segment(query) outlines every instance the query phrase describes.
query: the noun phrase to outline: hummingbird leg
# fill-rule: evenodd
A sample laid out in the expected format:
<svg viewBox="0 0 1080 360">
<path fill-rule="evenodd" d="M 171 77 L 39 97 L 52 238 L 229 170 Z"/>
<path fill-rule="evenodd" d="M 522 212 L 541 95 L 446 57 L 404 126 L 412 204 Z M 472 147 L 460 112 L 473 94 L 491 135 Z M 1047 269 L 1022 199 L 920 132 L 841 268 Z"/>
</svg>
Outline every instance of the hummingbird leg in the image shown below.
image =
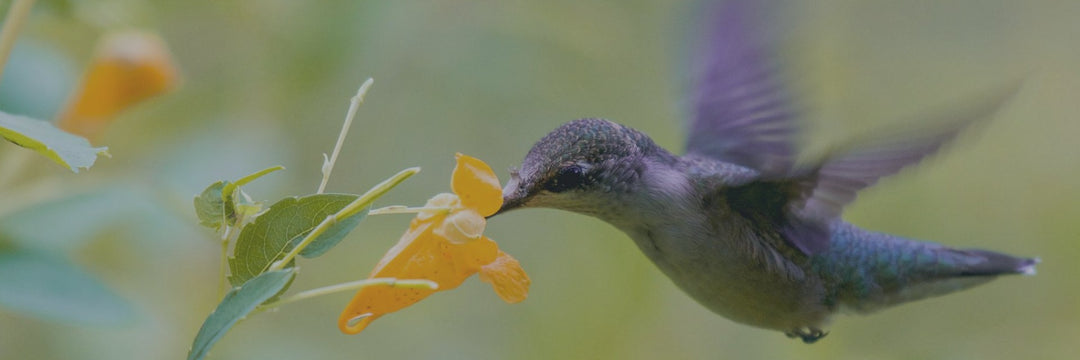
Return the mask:
<svg viewBox="0 0 1080 360">
<path fill-rule="evenodd" d="M 821 329 L 809 327 L 807 328 L 799 328 L 791 330 L 785 333 L 786 337 L 793 338 L 799 337 L 805 344 L 812 344 L 829 334 Z"/>
</svg>

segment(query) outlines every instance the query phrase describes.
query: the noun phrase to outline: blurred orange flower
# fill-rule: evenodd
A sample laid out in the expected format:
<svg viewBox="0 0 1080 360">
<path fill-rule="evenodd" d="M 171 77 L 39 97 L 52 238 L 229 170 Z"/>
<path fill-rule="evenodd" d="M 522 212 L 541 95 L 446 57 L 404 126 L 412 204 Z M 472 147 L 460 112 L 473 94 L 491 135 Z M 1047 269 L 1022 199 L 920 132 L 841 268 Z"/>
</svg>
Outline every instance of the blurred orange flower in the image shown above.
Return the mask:
<svg viewBox="0 0 1080 360">
<path fill-rule="evenodd" d="M 175 87 L 178 82 L 177 72 L 164 41 L 154 33 L 135 31 L 125 31 L 106 35 L 99 44 L 80 88 L 76 91 L 72 101 L 60 117 L 58 123 L 58 127 L 72 133 L 83 136 L 92 140 L 98 137 L 119 112 L 145 99 L 165 92 Z"/>
<path fill-rule="evenodd" d="M 497 243 L 482 235 L 486 222 L 485 218 L 495 213 L 502 206 L 502 194 L 499 181 L 490 167 L 481 160 L 457 153 L 457 165 L 452 173 L 451 187 L 453 194 L 443 193 L 431 198 L 425 207 L 435 209 L 422 211 L 413 219 L 408 230 L 394 247 L 389 250 L 375 267 L 369 278 L 427 279 L 438 283 L 438 289 L 392 287 L 388 285 L 373 285 L 360 289 L 339 317 L 340 331 L 350 334 L 359 333 L 374 320 L 385 314 L 400 310 L 417 302 L 435 292 L 454 289 L 470 276 L 479 272 L 481 281 L 490 283 L 498 296 L 508 303 L 520 302 L 527 297 L 530 280 L 516 259 L 498 249 Z"/>
</svg>

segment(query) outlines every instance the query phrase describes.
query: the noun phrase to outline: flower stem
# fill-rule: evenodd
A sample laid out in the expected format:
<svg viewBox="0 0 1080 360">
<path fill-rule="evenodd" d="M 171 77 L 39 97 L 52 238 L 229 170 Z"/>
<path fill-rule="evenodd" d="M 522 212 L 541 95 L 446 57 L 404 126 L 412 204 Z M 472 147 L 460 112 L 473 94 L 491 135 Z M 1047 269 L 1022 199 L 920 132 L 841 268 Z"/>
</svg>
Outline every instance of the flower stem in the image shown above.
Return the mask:
<svg viewBox="0 0 1080 360">
<path fill-rule="evenodd" d="M 408 207 L 399 205 L 395 205 L 371 210 L 368 213 L 368 215 L 403 214 L 417 213 L 430 211 L 433 212 L 448 212 L 453 210 L 453 208 L 447 207 Z"/>
<path fill-rule="evenodd" d="M 412 167 L 404 170 L 378 184 L 334 214 L 328 216 L 310 232 L 288 253 L 280 260 L 273 263 L 267 271 L 274 271 L 281 270 L 301 252 L 307 246 L 326 231 L 339 220 L 355 215 L 366 208 L 375 200 L 408 178 L 420 171 L 419 167 Z"/>
<path fill-rule="evenodd" d="M 326 186 L 341 149 L 346 136 L 360 105 L 362 104 L 367 91 L 373 83 L 373 78 L 368 78 L 359 88 L 356 95 L 351 98 L 349 108 L 344 122 L 331 156 L 327 160 L 324 153 L 324 164 L 322 169 L 323 177 L 317 191 L 320 194 L 324 192 Z"/>
<path fill-rule="evenodd" d="M 14 0 L 8 10 L 1 29 L 0 30 L 0 79 L 6 67 L 7 61 L 16 41 L 19 30 L 34 4 L 35 0 Z M 6 185 L 20 173 L 20 169 L 24 166 L 29 158 L 28 153 L 23 151 L 17 151 L 7 154 L 0 162 L 0 186 Z"/>
<path fill-rule="evenodd" d="M 298 301 L 335 293 L 359 289 L 373 285 L 384 285 L 403 288 L 417 288 L 434 290 L 438 288 L 438 284 L 433 281 L 424 279 L 413 279 L 401 280 L 394 278 L 375 278 L 337 284 L 305 291 L 304 291 L 272 303 L 261 305 L 259 309 L 266 309 L 278 307 L 282 305 Z"/>
<path fill-rule="evenodd" d="M 2 28 L 0 28 L 0 77 L 2 77 L 3 71 L 13 47 L 19 31 L 23 22 L 28 15 L 36 0 L 15 0 L 10 7 Z"/>
<path fill-rule="evenodd" d="M 282 166 L 278 165 L 279 166 L 270 167 L 248 175 L 229 183 L 224 187 L 222 192 L 224 195 L 231 196 L 235 189 L 247 184 L 267 174 L 277 171 L 286 169 Z"/>
<path fill-rule="evenodd" d="M 228 248 L 234 228 L 235 227 L 226 225 L 221 240 L 221 254 L 219 274 L 218 299 L 223 299 L 227 291 L 226 269 L 228 266 Z"/>
</svg>

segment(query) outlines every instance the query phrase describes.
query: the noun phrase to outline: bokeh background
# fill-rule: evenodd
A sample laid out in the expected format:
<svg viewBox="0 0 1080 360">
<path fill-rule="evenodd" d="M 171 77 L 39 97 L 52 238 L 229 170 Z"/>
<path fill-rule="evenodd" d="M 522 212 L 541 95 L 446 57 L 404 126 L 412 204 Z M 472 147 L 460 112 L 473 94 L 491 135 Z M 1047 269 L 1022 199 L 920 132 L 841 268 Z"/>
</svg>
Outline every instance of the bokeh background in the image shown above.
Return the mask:
<svg viewBox="0 0 1080 360">
<path fill-rule="evenodd" d="M 0 359 L 164 359 L 185 357 L 197 329 L 216 303 L 219 248 L 211 232 L 197 225 L 190 199 L 210 183 L 280 164 L 288 168 L 244 188 L 256 199 L 268 201 L 315 192 L 323 153 L 331 150 L 350 96 L 365 77 L 376 78 L 329 184 L 330 191 L 359 193 L 402 168 L 420 165 L 424 170 L 378 203 L 418 205 L 437 192 L 447 191 L 454 151 L 485 159 L 504 177 L 537 139 L 563 122 L 580 117 L 605 117 L 642 130 L 668 149 L 681 150 L 687 40 L 696 5 L 686 1 L 207 1 L 106 0 L 87 2 L 43 1 L 29 20 L 0 86 L 0 109 L 50 119 L 71 94 L 100 34 L 117 26 L 155 30 L 165 39 L 182 74 L 182 87 L 124 112 L 96 144 L 108 145 L 113 156 L 78 176 L 46 161 L 29 166 L 23 180 L 58 179 L 57 190 L 79 194 L 25 208 L 0 220 L 0 233 L 19 244 L 62 253 L 128 301 L 135 316 L 109 326 L 78 324 L 0 309 Z M 812 346 L 717 317 L 680 292 L 617 230 L 595 219 L 551 210 L 516 211 L 491 221 L 486 234 L 520 260 L 534 281 L 530 298 L 521 304 L 505 305 L 478 279 L 381 319 L 357 337 L 340 334 L 334 321 L 352 294 L 341 294 L 289 305 L 242 321 L 211 351 L 211 359 L 279 359 L 432 358 L 453 359 L 656 358 L 947 359 L 1072 358 L 1080 332 L 1080 185 L 1080 120 L 1080 2 L 981 0 L 934 2 L 790 1 L 779 8 L 775 25 L 784 34 L 783 61 L 806 112 L 811 148 L 908 119 L 1020 78 L 1023 90 L 994 120 L 941 155 L 863 192 L 844 217 L 861 226 L 961 247 L 980 247 L 1043 258 L 1036 277 L 1007 277 L 970 291 L 901 306 L 869 317 L 839 316 L 829 337 Z M 362 278 L 408 225 L 408 215 L 370 217 L 333 252 L 305 262 L 292 292 Z M 24 151 L 4 142 L 0 153 Z"/>
</svg>

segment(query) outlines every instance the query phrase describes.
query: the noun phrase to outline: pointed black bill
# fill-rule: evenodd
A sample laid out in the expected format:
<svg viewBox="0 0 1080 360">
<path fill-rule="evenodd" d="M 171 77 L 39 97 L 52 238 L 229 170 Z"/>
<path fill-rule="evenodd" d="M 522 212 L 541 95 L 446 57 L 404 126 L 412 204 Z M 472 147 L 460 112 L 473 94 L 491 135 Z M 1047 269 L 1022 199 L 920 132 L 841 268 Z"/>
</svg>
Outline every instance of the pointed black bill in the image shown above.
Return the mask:
<svg viewBox="0 0 1080 360">
<path fill-rule="evenodd" d="M 503 191 L 503 203 L 498 211 L 487 218 L 490 218 L 508 211 L 523 207 L 525 203 L 531 195 L 528 192 L 521 184 L 517 173 L 512 173 L 511 179 L 507 184 Z"/>
<path fill-rule="evenodd" d="M 511 210 L 513 210 L 521 207 L 524 202 L 519 199 L 510 199 L 504 198 L 503 204 L 501 208 L 495 213 L 487 217 L 490 218 Z"/>
</svg>

